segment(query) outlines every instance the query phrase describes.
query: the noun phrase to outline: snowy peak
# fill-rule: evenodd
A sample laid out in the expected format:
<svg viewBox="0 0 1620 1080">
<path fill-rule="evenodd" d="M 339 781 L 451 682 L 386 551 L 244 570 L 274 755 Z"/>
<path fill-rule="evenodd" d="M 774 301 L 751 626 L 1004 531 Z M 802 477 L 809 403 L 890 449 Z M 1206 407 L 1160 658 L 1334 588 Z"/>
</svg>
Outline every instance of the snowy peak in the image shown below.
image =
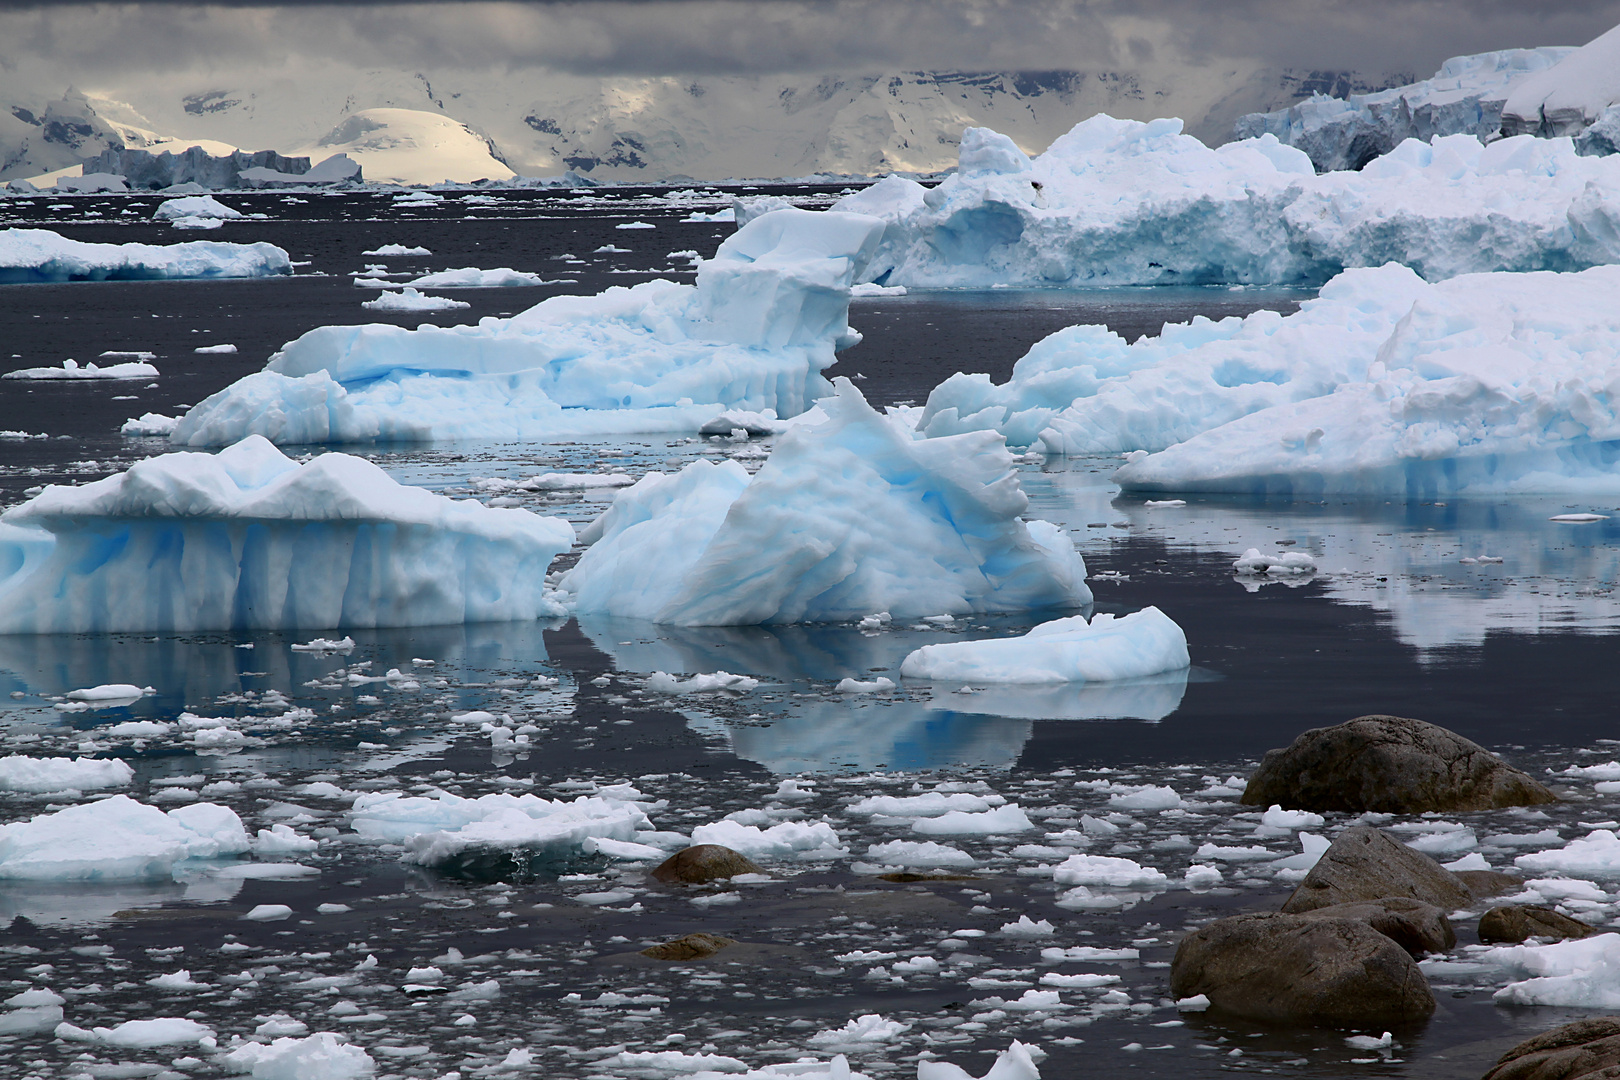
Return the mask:
<svg viewBox="0 0 1620 1080">
<path fill-rule="evenodd" d="M 342 153 L 358 163 L 368 179 L 401 184 L 431 184 L 445 182 L 466 182 L 483 178 L 505 180 L 516 174 L 494 155 L 492 145 L 466 125 L 439 114 L 410 109 L 380 108 L 356 111 L 308 149 L 308 155 L 319 159 Z"/>
</svg>

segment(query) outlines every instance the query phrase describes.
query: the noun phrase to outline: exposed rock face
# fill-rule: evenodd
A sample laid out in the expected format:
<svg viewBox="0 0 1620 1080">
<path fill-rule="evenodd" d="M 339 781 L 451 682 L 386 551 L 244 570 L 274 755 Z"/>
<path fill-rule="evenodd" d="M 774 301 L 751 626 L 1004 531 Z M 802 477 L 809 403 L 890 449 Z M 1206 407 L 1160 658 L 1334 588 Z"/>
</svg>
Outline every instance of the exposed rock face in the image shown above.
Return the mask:
<svg viewBox="0 0 1620 1080">
<path fill-rule="evenodd" d="M 1526 1040 L 1505 1053 L 1483 1080 L 1595 1080 L 1599 1077 L 1609 1080 L 1615 1075 L 1615 1066 L 1620 1066 L 1620 1017 L 1583 1019 Z"/>
<path fill-rule="evenodd" d="M 641 955 L 660 960 L 681 961 L 706 958 L 736 943 L 735 939 L 699 932 L 686 935 L 668 942 L 661 943 L 641 950 Z"/>
<path fill-rule="evenodd" d="M 667 883 L 687 883 L 698 884 L 749 873 L 762 873 L 761 868 L 743 855 L 723 845 L 704 844 L 683 849 L 672 856 L 654 870 L 651 876 L 656 880 Z"/>
<path fill-rule="evenodd" d="M 1311 910 L 1305 916 L 1312 918 L 1346 918 L 1361 921 L 1393 940 L 1415 958 L 1431 953 L 1445 952 L 1456 944 L 1456 936 L 1444 910 L 1422 901 L 1398 897 L 1388 897 L 1377 900 L 1332 905 Z"/>
<path fill-rule="evenodd" d="M 1396 898 L 1417 900 L 1449 912 L 1468 905 L 1474 896 L 1459 878 L 1427 856 L 1408 847 L 1380 830 L 1363 826 L 1345 830 L 1335 840 L 1281 908 L 1284 913 L 1301 913 L 1333 905 Z"/>
<path fill-rule="evenodd" d="M 1481 943 L 1520 943 L 1531 937 L 1549 937 L 1561 940 L 1585 938 L 1600 932 L 1597 929 L 1548 907 L 1527 905 L 1492 908 L 1481 917 L 1478 930 Z"/>
<path fill-rule="evenodd" d="M 1172 967 L 1171 991 L 1177 999 L 1204 993 L 1216 1009 L 1258 1021 L 1360 1027 L 1391 1027 L 1428 1018 L 1436 1006 L 1425 976 L 1404 948 L 1360 919 L 1277 914 L 1253 914 L 1223 918 L 1188 935 L 1179 946 Z"/>
<path fill-rule="evenodd" d="M 1247 784 L 1242 804 L 1319 811 L 1415 813 L 1469 811 L 1557 802 L 1556 796 L 1528 775 L 1507 764 L 1476 743 L 1436 725 L 1409 718 L 1374 715 L 1304 732 L 1287 748 L 1269 751 Z"/>
</svg>

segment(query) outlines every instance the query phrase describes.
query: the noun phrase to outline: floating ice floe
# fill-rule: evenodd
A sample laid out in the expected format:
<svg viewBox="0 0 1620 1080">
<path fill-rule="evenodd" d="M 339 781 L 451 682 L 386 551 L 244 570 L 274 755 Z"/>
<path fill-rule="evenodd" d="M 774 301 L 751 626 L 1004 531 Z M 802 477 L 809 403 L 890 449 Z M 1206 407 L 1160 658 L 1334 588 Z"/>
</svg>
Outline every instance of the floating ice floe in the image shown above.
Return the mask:
<svg viewBox="0 0 1620 1080">
<path fill-rule="evenodd" d="M 420 246 L 392 243 L 383 245 L 378 248 L 364 251 L 362 255 L 388 257 L 424 257 L 433 255 L 431 250 Z"/>
<path fill-rule="evenodd" d="M 1480 959 L 1502 965 L 1514 973 L 1530 977 L 1509 984 L 1496 992 L 1493 999 L 1499 1004 L 1522 1005 L 1542 1005 L 1603 1009 L 1620 1008 L 1620 934 L 1606 933 L 1582 939 L 1539 945 L 1529 944 L 1491 949 L 1484 952 Z"/>
<path fill-rule="evenodd" d="M 215 455 L 181 452 L 142 460 L 123 473 L 79 487 L 53 486 L 0 517 L 0 633 L 49 633 L 452 624 L 557 615 L 561 608 L 545 597 L 544 573 L 552 558 L 572 545 L 573 529 L 566 521 L 454 499 L 399 484 L 374 464 L 345 454 L 323 454 L 300 466 L 255 435 Z"/>
<path fill-rule="evenodd" d="M 1472 134 L 1441 136 L 1426 144 L 1411 138 L 1359 170 L 1317 175 L 1308 156 L 1268 134 L 1211 148 L 1183 133 L 1180 119 L 1120 120 L 1101 114 L 1081 122 L 1032 161 L 1004 134 L 969 127 L 961 139 L 958 171 L 932 190 L 897 176 L 838 201 L 834 208 L 883 217 L 888 223 L 883 243 L 861 280 L 912 287 L 1075 286 L 1243 283 L 1320 285 L 1345 268 L 1399 262 L 1434 280 L 1474 271 L 1572 269 L 1620 261 L 1620 237 L 1612 225 L 1620 210 L 1620 157 L 1580 157 L 1570 139 L 1507 138 L 1485 145 Z"/>
<path fill-rule="evenodd" d="M 0 879 L 92 882 L 170 879 L 177 864 L 186 860 L 228 857 L 247 852 L 251 844 L 238 816 L 227 807 L 207 802 L 194 803 L 166 812 L 123 795 L 115 796 L 0 826 Z"/>
<path fill-rule="evenodd" d="M 241 244 L 199 241 L 170 245 L 122 244 L 96 244 L 67 239 L 52 231 L 35 229 L 0 229 L 0 284 L 78 281 L 267 277 L 291 274 L 291 261 L 286 251 L 268 243 Z"/>
<path fill-rule="evenodd" d="M 159 372 L 156 367 L 143 361 L 136 361 L 99 366 L 93 360 L 82 365 L 74 359 L 65 359 L 60 367 L 51 366 L 16 369 L 0 375 L 4 379 L 53 381 L 68 380 L 115 380 L 158 377 Z"/>
<path fill-rule="evenodd" d="M 230 355 L 238 353 L 238 347 L 232 343 L 221 343 L 214 345 L 197 347 L 192 350 L 193 354 L 202 355 Z"/>
<path fill-rule="evenodd" d="M 375 299 L 361 303 L 361 307 L 368 310 L 390 312 L 420 312 L 471 308 L 470 303 L 449 298 L 426 295 L 407 285 L 398 291 L 385 291 Z"/>
<path fill-rule="evenodd" d="M 1552 67 L 1529 76 L 1515 85 L 1502 110 L 1502 132 L 1510 134 L 1566 135 L 1595 125 L 1620 103 L 1620 27 L 1615 27 L 1561 59 Z"/>
<path fill-rule="evenodd" d="M 178 422 L 178 418 L 149 412 L 138 418 L 127 419 L 120 429 L 120 434 L 127 437 L 168 437 L 173 431 Z"/>
<path fill-rule="evenodd" d="M 1241 557 L 1233 562 L 1233 569 L 1240 574 L 1310 574 L 1316 571 L 1316 561 L 1309 553 L 1296 551 L 1286 551 L 1273 554 L 1262 554 L 1257 548 L 1248 548 Z"/>
<path fill-rule="evenodd" d="M 188 1044 L 200 1044 L 211 1050 L 216 1044 L 215 1034 L 212 1029 L 191 1019 L 176 1017 L 163 1017 L 144 1020 L 126 1021 L 113 1027 L 80 1028 L 65 1022 L 57 1026 L 54 1033 L 58 1039 L 101 1044 L 119 1048 L 141 1049 Z"/>
<path fill-rule="evenodd" d="M 1520 869 L 1534 873 L 1562 872 L 1609 878 L 1620 878 L 1620 837 L 1613 829 L 1594 829 L 1587 836 L 1570 841 L 1561 848 L 1530 853 L 1516 857 L 1515 863 Z"/>
<path fill-rule="evenodd" d="M 1183 629 L 1154 606 L 1121 617 L 1097 613 L 1089 623 L 1079 615 L 1040 624 L 1021 637 L 925 645 L 907 656 L 900 671 L 904 677 L 975 683 L 1079 683 L 1129 679 L 1187 668 L 1190 663 Z"/>
<path fill-rule="evenodd" d="M 276 1038 L 267 1043 L 251 1042 L 244 1043 L 217 1059 L 217 1063 L 235 1074 L 250 1074 L 253 1080 L 361 1080 L 375 1074 L 375 1062 L 362 1048 L 345 1043 L 342 1037 L 329 1032 L 320 1032 L 301 1038 Z"/>
<path fill-rule="evenodd" d="M 578 612 L 630 617 L 691 626 L 803 622 L 848 622 L 880 609 L 897 617 L 1079 606 L 1090 600 L 1083 562 L 1065 533 L 1049 523 L 1019 519 L 1028 504 L 1000 437 L 990 432 L 921 440 L 902 423 L 875 412 L 848 380 L 840 378 L 834 396 L 821 402 L 827 421 L 795 428 L 782 438 L 763 468 L 751 478 L 738 463 L 695 462 L 671 477 L 654 472 L 618 494 L 612 507 L 582 533 L 591 546 L 559 583 Z"/>
<path fill-rule="evenodd" d="M 763 828 L 726 819 L 692 829 L 692 844 L 720 844 L 753 858 L 796 858 L 813 861 L 839 858 L 849 854 L 835 830 L 825 822 L 807 823 L 790 821 Z"/>
<path fill-rule="evenodd" d="M 536 274 L 516 271 L 510 268 L 499 268 L 490 270 L 470 267 L 429 273 L 410 281 L 405 285 L 420 288 L 481 288 L 531 286 L 560 283 L 555 281 L 548 281 Z"/>
<path fill-rule="evenodd" d="M 208 195 L 192 195 L 164 200 L 153 213 L 153 220 L 168 221 L 174 228 L 189 229 L 206 229 L 217 228 L 225 220 L 238 219 L 244 216 L 241 212 L 222 203 Z"/>
<path fill-rule="evenodd" d="M 238 381 L 190 410 L 172 436 L 177 445 L 223 445 L 255 432 L 280 443 L 518 437 L 627 432 L 695 431 L 729 407 L 795 416 L 828 391 L 820 372 L 834 362 L 836 350 L 859 339 L 848 326 L 849 286 L 877 243 L 882 223 L 860 215 L 789 210 L 760 219 L 728 238 L 698 272 L 695 286 L 659 280 L 590 296 L 555 296 L 510 319 L 485 318 L 477 326 L 402 328 L 388 325 L 328 326 L 308 332 L 272 357 L 265 370 Z"/>
<path fill-rule="evenodd" d="M 135 773 L 125 761 L 119 759 L 65 758 L 37 758 L 21 755 L 0 756 L 0 791 L 50 792 L 69 790 L 91 790 L 127 786 Z"/>
<path fill-rule="evenodd" d="M 865 859 L 880 866 L 900 866 L 904 867 L 970 869 L 978 864 L 970 854 L 956 847 L 931 841 L 914 841 L 896 840 L 868 846 L 865 855 Z"/>
</svg>

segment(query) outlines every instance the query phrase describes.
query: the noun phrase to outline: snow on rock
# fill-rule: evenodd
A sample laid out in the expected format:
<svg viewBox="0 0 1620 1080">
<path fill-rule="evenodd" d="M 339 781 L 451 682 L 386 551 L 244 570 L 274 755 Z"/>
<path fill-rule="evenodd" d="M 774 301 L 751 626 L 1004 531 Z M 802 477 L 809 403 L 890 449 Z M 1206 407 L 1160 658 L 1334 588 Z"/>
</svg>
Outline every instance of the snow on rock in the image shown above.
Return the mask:
<svg viewBox="0 0 1620 1080">
<path fill-rule="evenodd" d="M 267 243 L 239 244 L 197 240 L 173 245 L 99 244 L 67 239 L 52 231 L 37 229 L 0 229 L 0 284 L 78 281 L 270 277 L 291 274 L 291 261 L 285 250 Z"/>
<path fill-rule="evenodd" d="M 0 633 L 54 633 L 445 624 L 540 617 L 560 611 L 545 595 L 544 574 L 552 558 L 572 545 L 573 529 L 566 521 L 449 498 L 397 483 L 372 462 L 331 452 L 299 465 L 255 435 L 215 455 L 183 452 L 144 459 L 123 473 L 79 487 L 52 486 L 0 517 Z"/>
<path fill-rule="evenodd" d="M 728 407 L 795 416 L 829 390 L 820 372 L 834 362 L 836 350 L 860 339 L 848 326 L 849 286 L 877 244 L 882 222 L 860 215 L 789 210 L 765 216 L 734 233 L 699 270 L 695 286 L 660 280 L 589 296 L 555 296 L 509 319 L 485 318 L 475 326 L 402 328 L 390 325 L 328 326 L 308 332 L 274 355 L 264 370 L 240 380 L 189 410 L 172 437 L 179 446 L 223 445 L 255 432 L 279 443 L 477 438 L 534 438 L 566 434 L 697 430 Z"/>
<path fill-rule="evenodd" d="M 374 1075 L 375 1062 L 363 1049 L 346 1043 L 342 1037 L 329 1032 L 321 1032 L 302 1038 L 277 1038 L 268 1043 L 247 1042 L 216 1060 L 233 1074 L 252 1076 L 252 1080 L 357 1080 Z"/>
<path fill-rule="evenodd" d="M 1183 629 L 1156 607 L 1149 607 L 1122 617 L 1097 613 L 1090 622 L 1078 615 L 1043 623 L 1019 637 L 926 645 L 907 655 L 901 667 L 902 677 L 982 683 L 1077 683 L 1128 679 L 1183 669 L 1190 665 Z"/>
<path fill-rule="evenodd" d="M 1620 878 L 1620 837 L 1613 829 L 1596 829 L 1584 837 L 1573 840 L 1561 848 L 1525 854 L 1517 857 L 1514 862 L 1520 869 L 1534 873 L 1561 872 L 1609 878 Z"/>
<path fill-rule="evenodd" d="M 1345 268 L 1399 262 L 1434 280 L 1469 272 L 1577 268 L 1620 260 L 1620 240 L 1612 225 L 1620 211 L 1620 159 L 1580 156 L 1570 140 L 1520 136 L 1485 145 L 1473 135 L 1440 136 L 1427 143 L 1409 139 L 1358 172 L 1316 174 L 1308 156 L 1268 135 L 1211 148 L 1183 133 L 1181 120 L 1130 121 L 1099 114 L 1078 124 L 1031 162 L 1005 136 L 979 127 L 963 132 L 958 172 L 912 201 L 849 198 L 834 208 L 876 213 L 888 222 L 882 245 L 861 280 L 912 287 L 1073 286 L 1237 283 L 1320 284 Z"/>
<path fill-rule="evenodd" d="M 92 361 L 81 365 L 75 359 L 65 359 L 60 367 L 40 367 L 17 369 L 4 373 L 0 378 L 22 380 L 114 380 L 158 377 L 159 372 L 156 367 L 143 361 L 136 361 L 99 366 Z"/>
<path fill-rule="evenodd" d="M 449 298 L 425 295 L 409 285 L 397 291 L 386 291 L 373 300 L 363 302 L 360 306 L 367 310 L 390 312 L 420 312 L 463 309 L 472 307 L 470 303 Z"/>
<path fill-rule="evenodd" d="M 1500 964 L 1516 974 L 1530 977 L 1509 984 L 1496 992 L 1493 999 L 1500 1005 L 1546 1005 L 1581 1008 L 1620 1009 L 1620 934 L 1605 933 L 1583 939 L 1558 942 L 1544 945 L 1520 945 L 1486 950 L 1479 959 Z"/>
<path fill-rule="evenodd" d="M 736 462 L 695 462 L 673 476 L 654 473 L 619 493 L 613 505 L 581 537 L 593 545 L 560 581 L 577 611 L 692 625 L 854 621 L 875 610 L 899 617 L 1079 606 L 1090 600 L 1083 563 L 1066 534 L 1049 523 L 1019 519 L 1028 504 L 1001 438 L 991 432 L 922 440 L 903 423 L 875 412 L 848 380 L 839 378 L 834 396 L 819 403 L 829 418 L 821 424 L 796 427 L 781 438 L 767 462 L 753 478 Z"/>
<path fill-rule="evenodd" d="M 743 824 L 729 819 L 693 828 L 691 839 L 692 845 L 717 844 L 731 848 L 751 858 L 798 858 L 813 860 L 838 858 L 849 854 L 832 826 L 824 822 L 805 823 L 789 821 L 765 828 Z"/>
<path fill-rule="evenodd" d="M 50 792 L 68 790 L 91 790 L 125 786 L 130 783 L 135 771 L 122 759 L 65 758 L 38 758 L 21 755 L 0 756 L 0 790 L 35 792 Z"/>
<path fill-rule="evenodd" d="M 1502 131 L 1504 135 L 1528 134 L 1554 136 L 1575 134 L 1595 122 L 1612 106 L 1620 102 L 1620 26 L 1616 26 L 1563 58 L 1546 70 L 1538 72 L 1516 83 L 1502 110 Z"/>
<path fill-rule="evenodd" d="M 193 803 L 167 812 L 119 795 L 0 826 L 0 880 L 60 880 L 84 882 L 169 879 L 177 863 L 187 859 L 209 859 L 246 853 L 250 842 L 237 815 L 227 807 L 211 803 Z"/>
</svg>

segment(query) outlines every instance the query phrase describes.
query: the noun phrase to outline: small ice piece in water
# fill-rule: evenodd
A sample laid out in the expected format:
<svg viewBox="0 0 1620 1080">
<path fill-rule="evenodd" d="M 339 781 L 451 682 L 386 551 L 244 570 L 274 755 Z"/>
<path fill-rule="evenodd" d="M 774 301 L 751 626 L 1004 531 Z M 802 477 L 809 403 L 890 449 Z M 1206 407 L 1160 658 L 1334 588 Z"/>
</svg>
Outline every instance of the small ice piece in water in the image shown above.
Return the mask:
<svg viewBox="0 0 1620 1080">
<path fill-rule="evenodd" d="M 207 355 L 228 355 L 237 353 L 238 349 L 235 344 L 227 343 L 197 347 L 192 350 L 194 354 Z"/>
<path fill-rule="evenodd" d="M 720 671 L 707 674 L 697 674 L 684 681 L 673 675 L 658 670 L 648 679 L 647 688 L 655 693 L 680 694 L 703 693 L 722 691 L 746 692 L 757 688 L 759 680 L 751 677 Z"/>
<path fill-rule="evenodd" d="M 289 918 L 293 913 L 293 909 L 287 905 L 277 904 L 260 904 L 255 906 L 246 913 L 242 918 L 252 921 L 280 921 Z"/>
<path fill-rule="evenodd" d="M 752 858 L 799 858 L 813 860 L 838 858 L 848 854 L 832 826 L 824 822 L 805 823 L 789 821 L 764 829 L 727 820 L 694 827 L 691 837 L 692 844 L 721 844 Z"/>
<path fill-rule="evenodd" d="M 320 1032 L 303 1038 L 277 1038 L 268 1044 L 248 1042 L 218 1059 L 228 1068 L 238 1073 L 249 1072 L 254 1080 L 359 1080 L 373 1076 L 376 1062 L 362 1049 L 344 1042 L 341 1036 L 328 1032 Z"/>
<path fill-rule="evenodd" d="M 1274 556 L 1262 554 L 1258 549 L 1250 548 L 1238 559 L 1233 562 L 1233 569 L 1241 574 L 1266 574 L 1270 573 L 1299 574 L 1314 572 L 1317 568 L 1315 560 L 1306 552 L 1288 551 Z"/>
<path fill-rule="evenodd" d="M 356 644 L 351 636 L 346 636 L 339 640 L 324 638 L 316 638 L 306 643 L 295 643 L 288 647 L 294 652 L 304 652 L 320 654 L 338 654 L 347 655 L 352 652 Z"/>
<path fill-rule="evenodd" d="M 1188 997 L 1176 999 L 1175 1006 L 1179 1012 L 1203 1012 L 1210 1008 L 1211 1002 L 1207 995 L 1199 994 Z"/>
<path fill-rule="evenodd" d="M 1169 879 L 1163 872 L 1122 857 L 1098 856 L 1077 853 L 1054 867 L 1052 872 L 1054 881 L 1061 885 L 1099 885 L 1119 888 L 1140 887 L 1166 887 Z"/>
<path fill-rule="evenodd" d="M 176 863 L 188 859 L 209 859 L 246 853 L 250 843 L 238 816 L 227 807 L 211 803 L 195 803 L 165 812 L 121 794 L 0 826 L 0 880 L 73 881 L 87 882 L 168 879 Z"/>
<path fill-rule="evenodd" d="M 363 251 L 362 255 L 373 256 L 414 257 L 430 256 L 432 252 L 427 248 L 419 246 L 410 246 L 394 243 L 390 243 L 375 249 Z"/>
<path fill-rule="evenodd" d="M 845 677 L 835 686 L 835 691 L 842 694 L 861 694 L 884 693 L 895 689 L 895 683 L 887 677 L 880 677 L 867 681 L 858 680 L 852 677 Z"/>
<path fill-rule="evenodd" d="M 1609 1010 L 1620 1008 L 1620 934 L 1605 933 L 1583 939 L 1563 941 L 1545 945 L 1530 944 L 1490 949 L 1479 955 L 1478 959 L 1502 965 L 1512 972 L 1530 977 L 1509 984 L 1496 992 L 1494 999 L 1498 1004 L 1519 1005 L 1540 1005 Z"/>
<path fill-rule="evenodd" d="M 1214 865 L 1202 864 L 1194 864 L 1189 867 L 1184 876 L 1184 883 L 1190 888 L 1207 888 L 1220 884 L 1224 879 L 1222 871 Z"/>
<path fill-rule="evenodd" d="M 540 275 L 503 268 L 488 270 L 469 267 L 429 273 L 405 283 L 407 288 L 488 288 L 530 286 L 549 284 Z"/>
<path fill-rule="evenodd" d="M 1155 500 L 1148 499 L 1144 501 L 1143 505 L 1148 508 L 1174 508 L 1185 507 L 1187 504 L 1185 500 L 1179 499 Z"/>
<path fill-rule="evenodd" d="M 1051 922 L 1045 919 L 1037 921 L 1031 919 L 1026 915 L 1021 915 L 1018 921 L 1004 924 L 1000 929 L 999 933 L 1006 937 L 1031 938 L 1048 937 L 1055 934 L 1055 928 Z"/>
<path fill-rule="evenodd" d="M 1180 796 L 1173 788 L 1166 786 L 1145 785 L 1122 792 L 1117 790 L 1109 796 L 1109 805 L 1118 809 L 1151 810 L 1160 810 L 1177 808 L 1183 806 L 1183 801 Z"/>
<path fill-rule="evenodd" d="M 1620 836 L 1610 829 L 1596 829 L 1585 837 L 1572 840 L 1561 848 L 1517 856 L 1514 863 L 1522 870 L 1537 873 L 1559 872 L 1612 878 L 1620 876 Z"/>
<path fill-rule="evenodd" d="M 385 291 L 375 299 L 363 302 L 360 306 L 367 310 L 387 312 L 425 312 L 464 309 L 472 307 L 469 302 L 423 294 L 414 287 L 406 286 L 397 291 Z"/>
<path fill-rule="evenodd" d="M 1286 829 L 1320 828 L 1325 822 L 1325 818 L 1321 815 L 1306 810 L 1284 810 L 1280 805 L 1274 804 L 1262 814 L 1261 824 L 1269 828 Z"/>
<path fill-rule="evenodd" d="M 868 282 L 862 282 L 851 287 L 851 296 L 857 298 L 890 297 L 907 295 L 908 290 L 903 286 L 884 286 Z"/>
<path fill-rule="evenodd" d="M 868 846 L 865 858 L 878 866 L 895 866 L 925 868 L 945 868 L 970 869 L 977 865 L 976 860 L 968 853 L 956 847 L 931 841 L 916 841 L 897 840 Z"/>
<path fill-rule="evenodd" d="M 164 200 L 153 213 L 153 220 L 176 222 L 183 219 L 237 219 L 243 217 L 242 212 L 224 204 L 209 195 L 192 195 Z"/>
<path fill-rule="evenodd" d="M 1311 869 L 1331 845 L 1331 841 L 1324 836 L 1301 831 L 1297 836 L 1303 850 L 1301 854 L 1278 859 L 1269 864 L 1276 869 L 1303 872 Z"/>
<path fill-rule="evenodd" d="M 0 375 L 0 379 L 48 381 L 57 380 L 112 380 L 139 379 L 156 377 L 160 374 L 156 366 L 143 362 L 132 362 L 100 366 L 91 361 L 81 365 L 75 359 L 65 359 L 60 367 L 39 367 L 16 369 Z"/>
<path fill-rule="evenodd" d="M 987 836 L 1003 835 L 1032 830 L 1035 826 L 1017 803 L 1008 804 L 981 812 L 950 811 L 935 817 L 922 818 L 912 823 L 912 831 L 925 835 L 964 835 Z"/>
<path fill-rule="evenodd" d="M 155 693 L 152 687 L 140 687 L 133 684 L 103 684 L 95 687 L 71 690 L 64 696 L 67 700 L 92 703 L 111 702 L 126 702 L 140 699 L 144 695 Z"/>
<path fill-rule="evenodd" d="M 179 421 L 177 417 L 170 417 L 149 411 L 140 417 L 126 420 L 120 429 L 120 434 L 129 437 L 166 437 L 170 435 Z"/>
<path fill-rule="evenodd" d="M 917 1080 L 1041 1080 L 1037 1063 L 1047 1056 L 1037 1047 L 1014 1040 L 1006 1051 L 1000 1052 L 983 1077 L 977 1078 L 959 1066 L 943 1061 L 922 1059 L 917 1062 Z"/>
<path fill-rule="evenodd" d="M 889 1020 L 879 1014 L 866 1014 L 849 1021 L 841 1028 L 821 1031 L 809 1038 L 808 1045 L 818 1049 L 864 1049 L 873 1045 L 892 1042 L 911 1029 L 913 1024 Z"/>
<path fill-rule="evenodd" d="M 1043 623 L 1019 637 L 926 645 L 909 654 L 900 667 L 903 677 L 983 683 L 1043 684 L 1112 681 L 1148 676 L 1183 669 L 1190 665 L 1185 634 L 1179 626 L 1155 606 L 1120 617 L 1099 613 L 1089 621 L 1078 615 Z"/>
<path fill-rule="evenodd" d="M 131 1020 L 112 1027 L 97 1027 L 89 1031 L 64 1022 L 55 1030 L 56 1038 L 76 1041 L 91 1042 L 131 1049 L 149 1049 L 154 1047 L 196 1043 L 212 1048 L 216 1034 L 208 1027 L 190 1019 L 169 1017 L 143 1020 Z"/>
<path fill-rule="evenodd" d="M 1590 513 L 1565 513 L 1550 517 L 1549 521 L 1565 523 L 1592 523 L 1608 519 L 1609 515 Z"/>
<path fill-rule="evenodd" d="M 0 283 L 266 277 L 291 274 L 291 259 L 286 251 L 269 243 L 241 244 L 199 241 L 170 245 L 124 244 L 100 244 L 69 240 L 50 230 L 12 228 L 0 232 Z"/>
<path fill-rule="evenodd" d="M 1393 1046 L 1394 1041 L 1391 1033 L 1386 1031 L 1380 1036 L 1355 1035 L 1344 1038 L 1345 1044 L 1353 1049 L 1362 1050 L 1369 1050 L 1386 1049 Z"/>
<path fill-rule="evenodd" d="M 134 769 L 122 759 L 69 758 L 65 757 L 39 758 L 20 755 L 0 757 L 0 791 L 52 792 L 72 789 L 83 791 L 125 786 L 133 779 Z"/>
</svg>

